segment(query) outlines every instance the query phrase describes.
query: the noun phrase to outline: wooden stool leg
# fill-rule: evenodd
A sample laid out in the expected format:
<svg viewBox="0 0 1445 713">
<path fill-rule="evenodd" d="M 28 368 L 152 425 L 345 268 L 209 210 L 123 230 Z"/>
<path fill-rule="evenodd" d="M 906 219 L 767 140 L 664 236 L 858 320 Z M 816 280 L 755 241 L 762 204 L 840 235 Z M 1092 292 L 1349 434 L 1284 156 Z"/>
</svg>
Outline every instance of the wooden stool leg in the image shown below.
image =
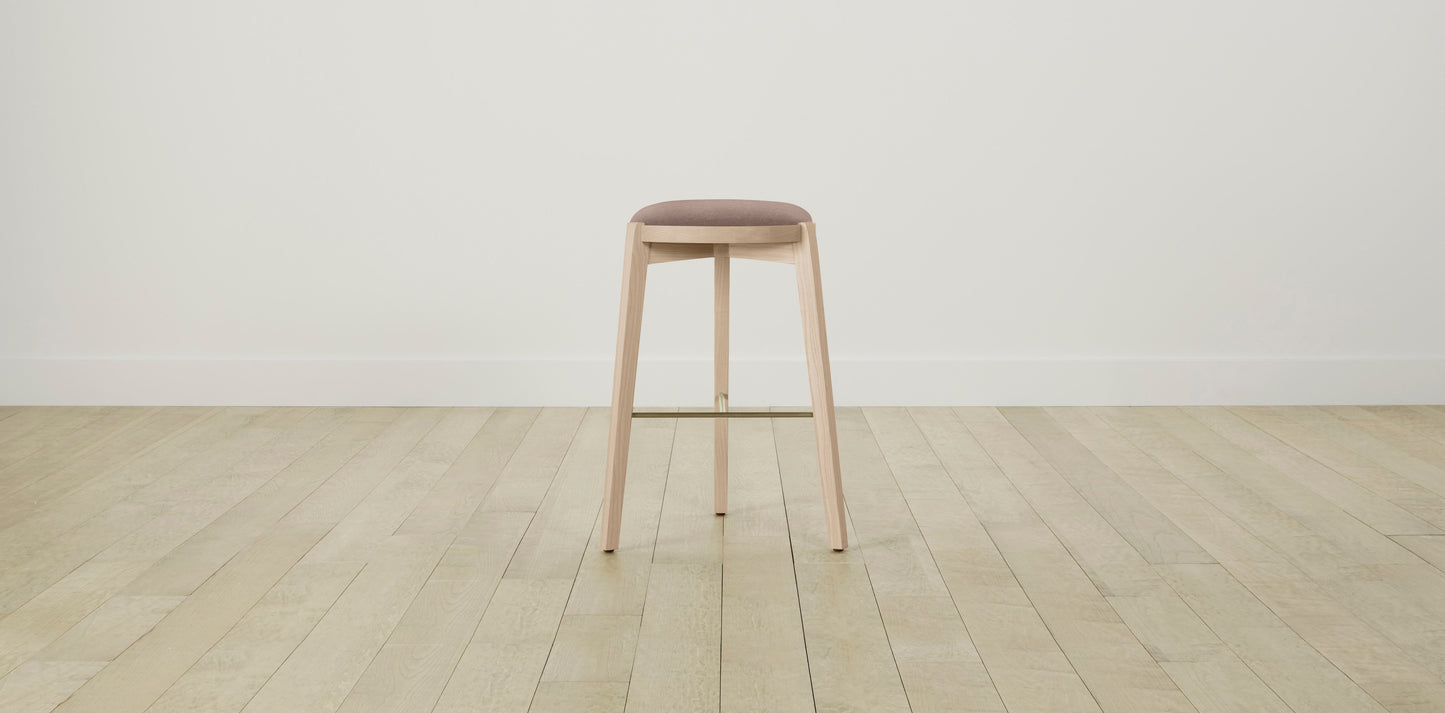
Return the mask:
<svg viewBox="0 0 1445 713">
<path fill-rule="evenodd" d="M 645 286 L 649 248 L 640 238 L 641 223 L 630 223 L 627 232 L 613 388 L 610 416 L 608 453 L 602 510 L 602 550 L 610 552 L 615 550 L 619 541 L 622 509 L 630 436 Z"/>
<path fill-rule="evenodd" d="M 819 457 L 819 472 L 822 486 L 829 543 L 832 549 L 841 551 L 847 547 L 846 525 L 837 440 L 836 427 L 815 230 L 815 225 L 810 222 L 801 224 L 802 238 L 796 245 L 795 262 L 815 428 Z"/>
<path fill-rule="evenodd" d="M 725 411 L 727 407 L 729 360 L 729 317 L 730 261 L 727 245 L 715 245 L 714 249 L 715 263 L 715 409 Z M 715 490 L 715 513 L 721 515 L 727 512 L 728 466 L 728 418 L 714 418 L 715 466 L 714 470 Z"/>
</svg>

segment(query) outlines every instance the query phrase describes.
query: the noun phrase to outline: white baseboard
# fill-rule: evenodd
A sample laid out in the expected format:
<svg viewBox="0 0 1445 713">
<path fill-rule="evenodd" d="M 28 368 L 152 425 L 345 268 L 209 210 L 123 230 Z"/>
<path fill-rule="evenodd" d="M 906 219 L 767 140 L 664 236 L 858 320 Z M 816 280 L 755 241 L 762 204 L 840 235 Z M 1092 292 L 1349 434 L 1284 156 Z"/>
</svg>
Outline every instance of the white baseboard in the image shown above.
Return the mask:
<svg viewBox="0 0 1445 713">
<path fill-rule="evenodd" d="M 834 359 L 835 398 L 840 405 L 1396 404 L 1445 402 L 1445 357 L 1397 358 L 1198 358 L 1080 359 Z M 57 405 L 92 404 L 123 405 L 606 405 L 609 401 L 612 361 L 605 359 L 467 360 L 46 359 L 0 357 L 0 404 Z M 698 359 L 649 359 L 640 364 L 637 405 L 709 407 L 712 403 L 710 361 Z M 742 360 L 733 362 L 731 402 L 736 406 L 804 405 L 808 401 L 806 373 L 800 360 Z"/>
</svg>

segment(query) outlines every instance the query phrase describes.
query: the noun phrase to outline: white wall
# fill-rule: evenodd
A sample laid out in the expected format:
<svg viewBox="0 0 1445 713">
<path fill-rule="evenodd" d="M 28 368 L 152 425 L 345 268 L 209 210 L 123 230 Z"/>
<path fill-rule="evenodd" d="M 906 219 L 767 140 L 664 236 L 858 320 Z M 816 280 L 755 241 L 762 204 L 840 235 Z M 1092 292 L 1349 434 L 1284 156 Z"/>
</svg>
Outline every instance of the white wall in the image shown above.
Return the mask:
<svg viewBox="0 0 1445 713">
<path fill-rule="evenodd" d="M 811 209 L 820 227 L 825 292 L 840 403 L 1445 402 L 1445 2 L 858 2 L 254 2 L 250 3 L 14 1 L 0 7 L 0 403 L 606 403 L 625 221 L 643 203 L 682 197 L 754 197 L 794 201 Z M 649 279 L 639 403 L 710 404 L 710 264 L 656 266 Z M 735 403 L 801 403 L 806 395 L 790 270 L 761 263 L 734 267 Z"/>
</svg>

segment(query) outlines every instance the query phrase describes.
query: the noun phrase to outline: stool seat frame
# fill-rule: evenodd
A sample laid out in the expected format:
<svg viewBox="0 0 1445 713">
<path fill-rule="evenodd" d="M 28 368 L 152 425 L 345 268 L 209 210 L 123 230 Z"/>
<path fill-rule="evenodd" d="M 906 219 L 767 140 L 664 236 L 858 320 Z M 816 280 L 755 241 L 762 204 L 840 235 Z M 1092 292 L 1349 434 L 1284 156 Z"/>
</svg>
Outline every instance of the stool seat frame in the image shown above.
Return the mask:
<svg viewBox="0 0 1445 713">
<path fill-rule="evenodd" d="M 602 516 L 603 551 L 612 552 L 618 547 L 632 418 L 714 418 L 714 511 L 721 516 L 727 512 L 728 456 L 728 418 L 813 417 L 829 547 L 838 551 L 847 548 L 846 526 L 815 226 L 813 222 L 773 226 L 657 226 L 632 222 L 627 229 Z M 734 257 L 795 265 L 813 411 L 728 411 L 728 396 L 730 262 Z M 714 258 L 715 339 L 714 350 L 715 406 L 713 411 L 658 412 L 633 410 L 645 285 L 648 265 L 703 258 Z"/>
</svg>

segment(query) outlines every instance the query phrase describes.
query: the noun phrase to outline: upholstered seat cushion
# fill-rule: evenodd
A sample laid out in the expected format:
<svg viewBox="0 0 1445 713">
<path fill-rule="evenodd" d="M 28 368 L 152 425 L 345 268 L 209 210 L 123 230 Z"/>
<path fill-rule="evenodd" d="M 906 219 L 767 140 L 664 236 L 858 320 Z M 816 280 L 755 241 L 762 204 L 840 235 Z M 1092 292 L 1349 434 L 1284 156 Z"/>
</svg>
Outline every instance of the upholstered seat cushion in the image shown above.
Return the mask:
<svg viewBox="0 0 1445 713">
<path fill-rule="evenodd" d="M 810 214 L 799 206 L 782 202 L 751 200 L 719 199 L 680 200 L 657 203 L 643 208 L 633 216 L 632 221 L 650 225 L 671 226 L 707 226 L 711 227 L 792 225 L 812 221 Z"/>
</svg>

